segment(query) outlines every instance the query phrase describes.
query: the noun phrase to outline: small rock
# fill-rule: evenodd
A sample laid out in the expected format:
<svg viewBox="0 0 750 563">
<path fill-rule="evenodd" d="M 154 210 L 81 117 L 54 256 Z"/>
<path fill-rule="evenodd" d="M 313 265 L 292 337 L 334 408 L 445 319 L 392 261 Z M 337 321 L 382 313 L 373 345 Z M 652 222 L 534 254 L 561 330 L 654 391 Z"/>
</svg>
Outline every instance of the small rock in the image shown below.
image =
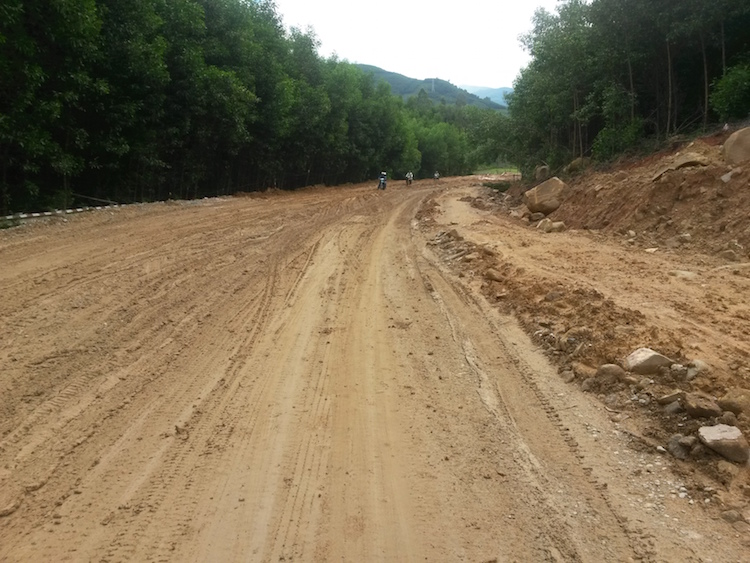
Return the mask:
<svg viewBox="0 0 750 563">
<path fill-rule="evenodd" d="M 738 421 L 737 420 L 737 415 L 730 411 L 725 411 L 721 416 L 719 420 L 720 423 L 730 426 L 736 426 Z"/>
<path fill-rule="evenodd" d="M 750 413 L 750 390 L 739 388 L 731 388 L 726 392 L 724 396 L 717 401 L 720 407 L 726 411 L 730 411 L 736 415 L 743 413 Z"/>
<path fill-rule="evenodd" d="M 731 462 L 724 460 L 720 460 L 717 464 L 717 471 L 719 475 L 724 483 L 730 483 L 736 476 L 739 472 L 739 467 Z"/>
<path fill-rule="evenodd" d="M 731 262 L 735 262 L 739 261 L 739 257 L 735 251 L 731 249 L 727 249 L 720 252 L 718 256 L 723 259 Z"/>
<path fill-rule="evenodd" d="M 485 273 L 485 278 L 494 281 L 502 282 L 504 281 L 504 277 L 497 270 L 490 268 Z"/>
<path fill-rule="evenodd" d="M 556 221 L 551 224 L 549 233 L 550 232 L 557 233 L 566 231 L 567 227 L 564 222 L 560 221 Z"/>
<path fill-rule="evenodd" d="M 685 447 L 690 449 L 695 446 L 698 442 L 698 438 L 695 436 L 690 435 L 692 436 L 686 436 L 682 438 L 679 440 L 679 444 Z"/>
<path fill-rule="evenodd" d="M 649 348 L 641 348 L 631 353 L 625 360 L 624 368 L 629 371 L 643 375 L 655 374 L 658 373 L 660 368 L 669 366 L 674 363 L 671 359 Z"/>
<path fill-rule="evenodd" d="M 544 213 L 538 212 L 534 213 L 529 214 L 529 220 L 532 222 L 542 221 L 546 217 Z"/>
<path fill-rule="evenodd" d="M 597 377 L 611 377 L 620 380 L 625 378 L 626 374 L 624 369 L 618 365 L 614 364 L 603 364 L 597 369 L 596 374 Z"/>
<path fill-rule="evenodd" d="M 676 434 L 671 437 L 667 445 L 666 450 L 674 457 L 681 460 L 687 460 L 690 454 L 690 448 L 685 446 L 681 442 L 684 438 L 684 436 L 680 434 Z"/>
<path fill-rule="evenodd" d="M 742 515 L 736 510 L 728 510 L 721 513 L 721 518 L 729 523 L 733 523 L 743 521 Z"/>
<path fill-rule="evenodd" d="M 636 388 L 640 391 L 641 391 L 653 384 L 653 380 L 652 380 L 648 378 L 643 378 L 637 383 Z"/>
<path fill-rule="evenodd" d="M 663 453 L 661 454 L 667 453 L 667 450 L 662 446 L 657 446 L 656 449 L 658 453 Z"/>
<path fill-rule="evenodd" d="M 629 230 L 627 233 L 629 238 L 633 239 L 634 238 L 637 236 L 636 232 L 632 230 Z"/>
<path fill-rule="evenodd" d="M 710 372 L 710 368 L 708 364 L 701 360 L 692 360 L 688 365 L 687 380 L 692 380 L 699 375 L 706 374 Z"/>
<path fill-rule="evenodd" d="M 715 426 L 707 426 L 701 427 L 698 431 L 698 435 L 702 443 L 717 453 L 728 459 L 739 463 L 743 463 L 747 462 L 750 452 L 750 446 L 738 427 L 720 424 Z"/>
<path fill-rule="evenodd" d="M 661 405 L 667 405 L 680 400 L 684 398 L 685 392 L 681 390 L 676 390 L 672 392 L 657 399 L 657 403 Z"/>
<path fill-rule="evenodd" d="M 731 171 L 721 176 L 721 181 L 725 183 L 729 183 L 731 181 L 733 174 Z"/>
<path fill-rule="evenodd" d="M 575 373 L 571 370 L 564 370 L 561 374 L 561 376 L 562 380 L 566 383 L 572 383 L 575 379 Z"/>
<path fill-rule="evenodd" d="M 750 533 L 750 524 L 747 523 L 743 521 L 739 521 L 732 524 L 733 528 L 738 532 L 745 535 L 749 535 Z"/>
<path fill-rule="evenodd" d="M 685 281 L 693 281 L 698 278 L 698 274 L 689 271 L 681 270 L 673 270 L 669 272 L 669 275 Z"/>
<path fill-rule="evenodd" d="M 686 394 L 684 401 L 687 413 L 693 418 L 708 418 L 721 416 L 722 410 L 711 398 L 700 395 L 694 393 Z"/>
<path fill-rule="evenodd" d="M 664 411 L 666 414 L 675 415 L 684 412 L 684 408 L 680 400 L 675 401 L 665 406 Z"/>
<path fill-rule="evenodd" d="M 552 219 L 545 218 L 540 221 L 537 225 L 537 229 L 541 230 L 543 232 L 547 233 L 551 232 L 552 224 L 554 223 L 550 220 Z"/>
<path fill-rule="evenodd" d="M 685 244 L 689 243 L 692 239 L 692 237 L 690 233 L 683 233 L 679 235 L 678 235 L 677 239 L 680 243 Z"/>
<path fill-rule="evenodd" d="M 591 377 L 587 379 L 582 382 L 580 387 L 582 391 L 587 392 L 593 392 L 596 388 L 597 387 L 596 382 L 596 378 Z"/>
<path fill-rule="evenodd" d="M 688 368 L 680 364 L 672 364 L 670 367 L 670 371 L 673 377 L 681 379 L 687 377 Z"/>
</svg>

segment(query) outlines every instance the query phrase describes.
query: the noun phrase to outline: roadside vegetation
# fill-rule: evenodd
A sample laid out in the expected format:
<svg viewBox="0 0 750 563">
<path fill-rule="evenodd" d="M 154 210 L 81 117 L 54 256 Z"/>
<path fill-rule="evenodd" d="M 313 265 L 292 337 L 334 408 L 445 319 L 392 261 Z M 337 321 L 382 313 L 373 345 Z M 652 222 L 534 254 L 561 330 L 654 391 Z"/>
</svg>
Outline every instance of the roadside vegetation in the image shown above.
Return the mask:
<svg viewBox="0 0 750 563">
<path fill-rule="evenodd" d="M 652 150 L 677 136 L 693 134 L 729 120 L 743 120 L 750 112 L 750 3 L 725 0 L 591 0 L 569 0 L 560 2 L 554 15 L 540 8 L 535 15 L 533 28 L 522 40 L 533 59 L 516 80 L 509 104 L 509 118 L 497 131 L 496 142 L 508 148 L 508 157 L 528 173 L 538 164 L 547 163 L 554 173 L 577 157 L 591 157 L 599 161 L 607 161 L 629 151 Z"/>
<path fill-rule="evenodd" d="M 523 39 L 533 59 L 516 80 L 508 112 L 431 99 L 424 89 L 404 101 L 383 81 L 347 61 L 319 56 L 317 39 L 311 30 L 286 30 L 272 0 L 9 0 L 0 4 L 0 215 L 106 201 L 121 203 L 219 195 L 270 188 L 290 189 L 313 184 L 335 185 L 374 179 L 381 170 L 398 179 L 411 170 L 417 178 L 466 174 L 512 163 L 525 173 L 544 162 L 555 172 L 580 155 L 605 160 L 717 122 L 747 117 L 750 100 L 750 5 L 745 2 L 694 0 L 681 2 L 634 0 L 562 0 L 554 14 L 538 10 L 532 29 Z"/>
<path fill-rule="evenodd" d="M 0 4 L 0 214 L 106 201 L 126 202 L 200 197 L 277 187 L 283 189 L 323 183 L 333 185 L 375 178 L 382 169 L 400 179 L 409 169 L 417 176 L 468 174 L 483 157 L 477 141 L 487 109 L 436 103 L 420 95 L 406 103 L 391 93 L 388 85 L 346 61 L 319 57 L 317 40 L 311 31 L 286 30 L 273 2 L 232 0 L 10 0 Z"/>
</svg>

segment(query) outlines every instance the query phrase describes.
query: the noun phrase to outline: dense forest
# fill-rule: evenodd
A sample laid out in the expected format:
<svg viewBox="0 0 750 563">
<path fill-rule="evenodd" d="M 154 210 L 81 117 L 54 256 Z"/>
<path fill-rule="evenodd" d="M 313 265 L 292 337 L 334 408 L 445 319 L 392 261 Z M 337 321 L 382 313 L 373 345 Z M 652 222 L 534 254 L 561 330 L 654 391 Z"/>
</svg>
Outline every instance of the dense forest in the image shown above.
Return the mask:
<svg viewBox="0 0 750 563">
<path fill-rule="evenodd" d="M 2 0 L 0 10 L 0 214 L 106 201 L 126 202 L 199 197 L 277 187 L 285 190 L 318 183 L 338 184 L 376 178 L 381 169 L 398 178 L 410 170 L 419 176 L 469 173 L 489 150 L 482 140 L 492 111 L 437 103 L 421 95 L 406 103 L 392 94 L 387 84 L 347 62 L 321 58 L 313 31 L 287 30 L 272 1 L 222 0 Z"/>
<path fill-rule="evenodd" d="M 591 156 L 598 160 L 608 160 L 626 151 L 656 146 L 675 136 L 705 129 L 712 123 L 746 119 L 750 109 L 750 2 L 725 0 L 566 0 L 560 2 L 554 14 L 539 9 L 535 15 L 532 30 L 522 40 L 533 59 L 516 80 L 509 105 L 510 118 L 497 132 L 496 142 L 510 159 L 527 171 L 543 161 L 557 170 L 577 156 Z"/>
<path fill-rule="evenodd" d="M 288 189 L 323 183 L 331 185 L 373 180 L 382 169 L 399 179 L 410 169 L 418 176 L 470 174 L 479 163 L 512 162 L 526 172 L 543 162 L 558 170 L 579 155 L 605 161 L 627 151 L 640 150 L 716 123 L 747 118 L 750 101 L 750 3 L 725 0 L 561 0 L 553 14 L 540 9 L 523 41 L 532 58 L 515 82 L 507 114 L 457 102 L 433 101 L 424 89 L 404 100 L 385 82 L 347 61 L 320 57 L 314 31 L 287 30 L 272 0 L 1 0 L 0 5 L 0 215 L 103 201 L 120 203 L 228 194 L 274 187 Z"/>
</svg>

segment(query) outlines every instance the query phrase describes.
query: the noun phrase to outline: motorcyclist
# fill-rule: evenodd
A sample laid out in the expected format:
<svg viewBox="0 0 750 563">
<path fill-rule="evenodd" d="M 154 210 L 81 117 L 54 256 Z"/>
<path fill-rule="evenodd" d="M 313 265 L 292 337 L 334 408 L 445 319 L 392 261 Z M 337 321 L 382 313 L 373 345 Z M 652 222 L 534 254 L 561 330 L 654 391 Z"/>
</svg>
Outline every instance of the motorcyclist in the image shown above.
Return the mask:
<svg viewBox="0 0 750 563">
<path fill-rule="evenodd" d="M 387 175 L 385 171 L 384 171 L 380 173 L 378 189 L 380 189 L 385 190 L 386 188 L 387 179 Z"/>
</svg>

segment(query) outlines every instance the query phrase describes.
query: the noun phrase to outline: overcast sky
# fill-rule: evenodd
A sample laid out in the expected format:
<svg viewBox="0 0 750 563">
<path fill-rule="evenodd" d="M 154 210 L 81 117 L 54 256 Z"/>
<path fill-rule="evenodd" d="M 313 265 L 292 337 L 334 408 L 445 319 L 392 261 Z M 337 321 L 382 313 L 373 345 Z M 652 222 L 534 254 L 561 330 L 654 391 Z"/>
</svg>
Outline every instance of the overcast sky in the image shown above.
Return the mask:
<svg viewBox="0 0 750 563">
<path fill-rule="evenodd" d="M 368 64 L 418 79 L 438 77 L 459 86 L 511 87 L 521 68 L 528 64 L 529 58 L 519 43 L 518 36 L 531 30 L 531 17 L 538 6 L 554 12 L 557 0 L 463 0 L 443 2 L 434 0 L 377 0 L 373 2 L 358 2 L 354 0 L 276 0 L 277 9 L 286 27 L 313 28 L 321 44 L 319 53 L 326 57 L 334 53 L 341 59 L 354 63 Z"/>
</svg>

